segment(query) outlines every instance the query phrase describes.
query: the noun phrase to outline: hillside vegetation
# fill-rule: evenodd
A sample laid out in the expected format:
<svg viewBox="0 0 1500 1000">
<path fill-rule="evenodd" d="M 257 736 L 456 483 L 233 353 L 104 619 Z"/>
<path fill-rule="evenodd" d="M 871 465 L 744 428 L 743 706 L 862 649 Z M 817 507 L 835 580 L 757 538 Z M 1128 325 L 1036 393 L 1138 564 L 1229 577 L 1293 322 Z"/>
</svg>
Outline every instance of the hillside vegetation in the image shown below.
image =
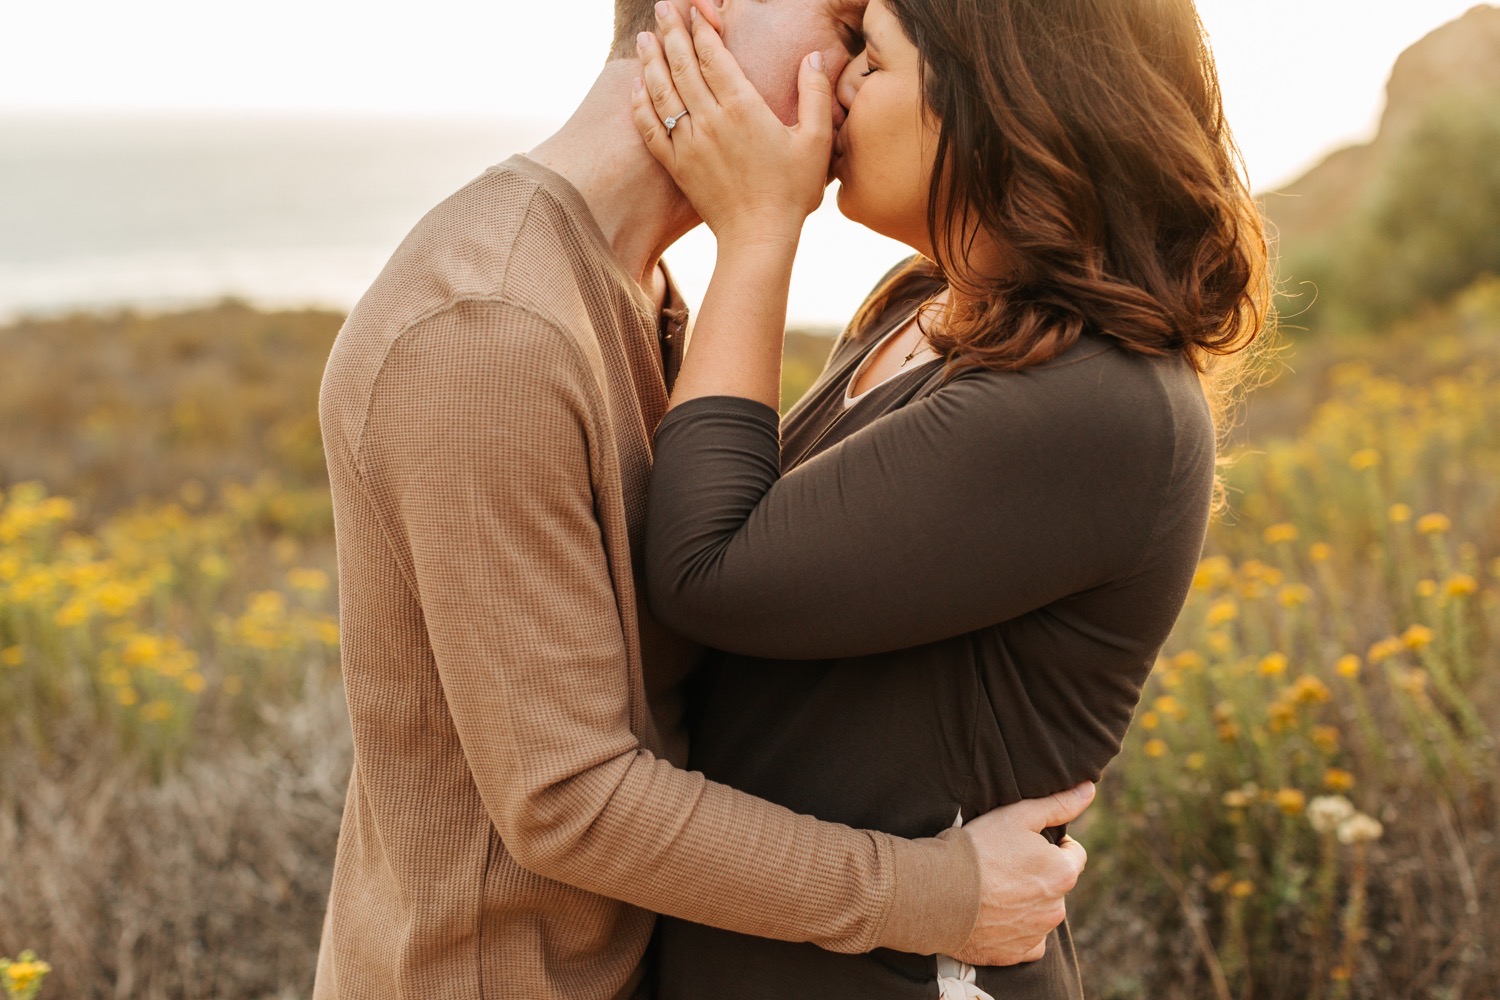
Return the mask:
<svg viewBox="0 0 1500 1000">
<path fill-rule="evenodd" d="M 1100 802 L 1080 830 L 1093 859 L 1072 911 L 1092 994 L 1107 998 L 1491 997 L 1500 994 L 1500 935 L 1496 725 L 1500 707 L 1500 284 L 1489 282 L 1375 340 L 1346 336 L 1293 344 L 1284 376 L 1252 398 L 1247 442 L 1228 471 L 1233 509 L 1216 523 L 1189 605 L 1148 690 L 1125 753 L 1107 774 Z M 233 305 L 191 314 L 33 324 L 0 332 L 0 343 L 27 335 L 32 380 L 6 374 L 18 388 L 68 372 L 60 402 L 39 415 L 20 392 L 0 401 L 0 420 L 13 430 L 0 513 L 0 848 L 0 955 L 34 948 L 54 966 L 44 995 L 74 997 L 304 997 L 311 973 L 351 750 L 335 668 L 337 633 L 326 488 L 306 452 L 317 374 L 337 323 L 327 314 L 259 314 Z M 787 372 L 805 380 L 821 365 L 829 340 L 804 337 Z M 182 428 L 183 399 L 220 412 Z M 113 352 L 107 370 L 93 367 L 80 344 Z"/>
</svg>

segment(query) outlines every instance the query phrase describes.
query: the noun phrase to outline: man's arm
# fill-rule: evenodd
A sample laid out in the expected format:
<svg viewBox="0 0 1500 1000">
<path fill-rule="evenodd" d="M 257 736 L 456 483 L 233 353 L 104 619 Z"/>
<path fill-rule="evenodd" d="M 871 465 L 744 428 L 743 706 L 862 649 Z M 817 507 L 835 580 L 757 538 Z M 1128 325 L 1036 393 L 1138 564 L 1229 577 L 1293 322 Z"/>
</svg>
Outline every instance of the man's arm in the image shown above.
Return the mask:
<svg viewBox="0 0 1500 1000">
<path fill-rule="evenodd" d="M 566 335 L 524 311 L 494 303 L 462 303 L 411 328 L 393 347 L 379 380 L 358 456 L 361 475 L 418 590 L 449 709 L 489 815 L 517 863 L 547 877 L 667 914 L 757 936 L 810 941 L 846 953 L 884 947 L 924 953 L 961 951 L 979 922 L 981 861 L 971 834 L 962 830 L 915 842 L 817 821 L 679 770 L 641 748 L 631 730 L 633 683 L 612 579 L 629 567 L 610 565 L 596 517 L 593 470 L 603 443 L 583 361 Z"/>
</svg>

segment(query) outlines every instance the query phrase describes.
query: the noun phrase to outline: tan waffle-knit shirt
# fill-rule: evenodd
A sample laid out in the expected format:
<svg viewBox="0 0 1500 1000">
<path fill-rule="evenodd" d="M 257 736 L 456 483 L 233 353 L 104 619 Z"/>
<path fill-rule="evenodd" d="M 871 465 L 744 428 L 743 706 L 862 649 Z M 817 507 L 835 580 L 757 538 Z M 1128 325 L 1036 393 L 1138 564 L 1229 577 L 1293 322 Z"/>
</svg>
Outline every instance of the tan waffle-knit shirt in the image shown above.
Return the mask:
<svg viewBox="0 0 1500 1000">
<path fill-rule="evenodd" d="M 420 998 L 610 999 L 633 990 L 656 911 L 749 934 L 856 952 L 881 947 L 927 953 L 960 949 L 978 912 L 978 860 L 963 834 L 913 841 L 818 821 L 682 771 L 662 756 L 677 734 L 654 720 L 646 689 L 668 691 L 684 666 L 685 646 L 646 617 L 637 579 L 653 433 L 664 413 L 678 349 L 661 350 L 666 333 L 680 344 L 683 316 L 662 317 L 616 260 L 581 196 L 558 174 L 517 156 L 475 180 L 423 218 L 349 317 L 335 344 L 322 387 L 321 412 L 338 541 L 344 674 L 356 748 L 314 992 L 319 1000 Z"/>
</svg>

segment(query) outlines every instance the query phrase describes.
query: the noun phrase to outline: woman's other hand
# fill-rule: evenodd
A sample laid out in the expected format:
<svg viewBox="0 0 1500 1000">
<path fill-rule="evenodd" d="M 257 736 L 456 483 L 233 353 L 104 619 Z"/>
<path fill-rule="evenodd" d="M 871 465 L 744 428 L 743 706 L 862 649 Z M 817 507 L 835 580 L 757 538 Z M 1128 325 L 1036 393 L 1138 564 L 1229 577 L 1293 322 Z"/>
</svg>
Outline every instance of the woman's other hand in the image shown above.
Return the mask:
<svg viewBox="0 0 1500 1000">
<path fill-rule="evenodd" d="M 805 217 L 819 206 L 826 187 L 832 140 L 832 85 L 824 71 L 822 54 L 813 52 L 799 66 L 798 124 L 785 126 L 743 74 L 714 25 L 718 13 L 694 0 L 690 25 L 674 4 L 663 0 L 655 5 L 660 37 L 644 32 L 637 39 L 643 74 L 633 93 L 634 121 L 651 153 L 667 170 L 720 241 L 797 239 Z"/>
</svg>

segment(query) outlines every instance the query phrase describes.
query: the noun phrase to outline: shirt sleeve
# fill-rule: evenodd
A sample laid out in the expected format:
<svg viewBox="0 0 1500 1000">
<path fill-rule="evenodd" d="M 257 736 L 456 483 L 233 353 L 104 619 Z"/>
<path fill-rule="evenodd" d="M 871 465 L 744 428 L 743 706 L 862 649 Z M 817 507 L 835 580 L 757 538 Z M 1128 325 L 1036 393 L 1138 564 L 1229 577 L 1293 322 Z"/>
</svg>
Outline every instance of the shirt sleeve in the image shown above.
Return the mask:
<svg viewBox="0 0 1500 1000">
<path fill-rule="evenodd" d="M 1119 579 L 1141 557 L 1173 471 L 1171 423 L 1159 386 L 1141 362 L 1122 360 L 1105 350 L 1052 371 L 971 371 L 876 421 L 781 476 L 777 415 L 763 404 L 734 396 L 701 397 L 671 409 L 658 428 L 648 503 L 646 571 L 650 607 L 665 624 L 707 645 L 749 656 L 795 659 L 859 656 L 928 643 L 1002 622 Z"/>
<path fill-rule="evenodd" d="M 818 821 L 675 768 L 642 747 L 631 725 L 645 712 L 613 580 L 630 566 L 614 565 L 596 513 L 597 470 L 613 441 L 597 423 L 604 409 L 578 347 L 546 321 L 508 306 L 470 303 L 454 307 L 407 330 L 390 351 L 379 377 L 361 446 L 360 472 L 394 548 L 407 553 L 410 583 L 417 591 L 449 714 L 489 817 L 517 863 L 543 876 L 655 911 L 739 932 L 855 952 L 881 947 L 918 952 L 957 950 L 971 933 L 978 909 L 978 862 L 968 838 L 903 839 Z"/>
</svg>

